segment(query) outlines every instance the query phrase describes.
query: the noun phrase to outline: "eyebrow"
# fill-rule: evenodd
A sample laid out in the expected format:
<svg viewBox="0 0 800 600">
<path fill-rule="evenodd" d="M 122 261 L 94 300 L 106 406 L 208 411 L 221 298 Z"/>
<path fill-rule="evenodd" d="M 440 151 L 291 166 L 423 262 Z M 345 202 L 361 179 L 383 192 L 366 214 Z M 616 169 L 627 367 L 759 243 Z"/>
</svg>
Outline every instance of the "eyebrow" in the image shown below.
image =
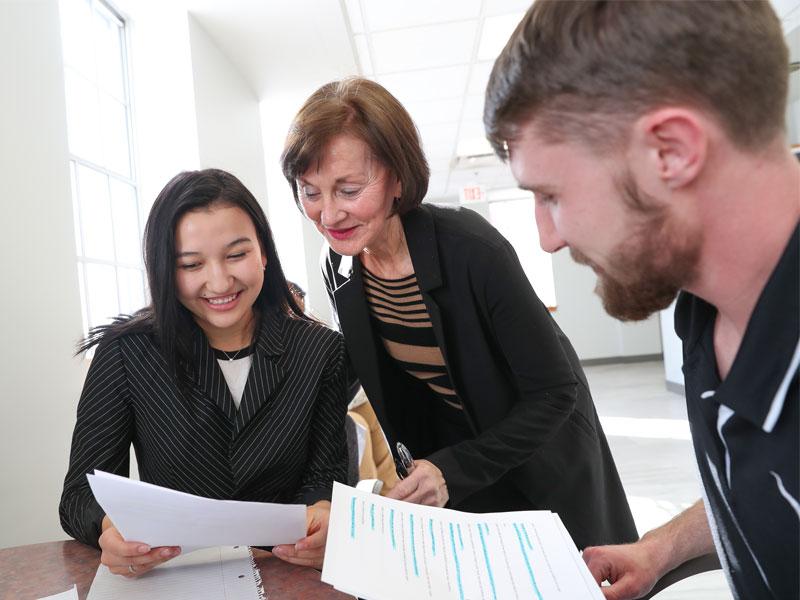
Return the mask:
<svg viewBox="0 0 800 600">
<path fill-rule="evenodd" d="M 344 183 L 350 180 L 358 178 L 363 178 L 366 174 L 363 173 L 359 174 L 352 173 L 347 175 L 340 177 L 335 180 L 335 183 Z M 306 180 L 301 177 L 297 177 L 297 181 L 305 185 L 310 185 L 314 186 L 314 184 Z M 355 182 L 349 181 L 356 184 L 360 182 Z"/>
<path fill-rule="evenodd" d="M 239 244 L 248 242 L 252 243 L 252 240 L 248 237 L 241 237 L 227 244 L 225 248 L 229 249 Z M 176 254 L 176 258 L 180 258 L 188 256 L 195 256 L 201 254 L 196 251 L 184 251 Z"/>
</svg>

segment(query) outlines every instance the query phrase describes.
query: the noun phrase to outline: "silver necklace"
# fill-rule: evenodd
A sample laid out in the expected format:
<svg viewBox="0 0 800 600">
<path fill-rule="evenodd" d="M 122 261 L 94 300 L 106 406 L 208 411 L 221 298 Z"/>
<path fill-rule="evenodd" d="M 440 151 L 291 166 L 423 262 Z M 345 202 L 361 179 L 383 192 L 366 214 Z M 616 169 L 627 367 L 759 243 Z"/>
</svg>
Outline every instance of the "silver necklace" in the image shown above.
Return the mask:
<svg viewBox="0 0 800 600">
<path fill-rule="evenodd" d="M 241 352 L 246 349 L 243 348 L 235 352 L 232 357 L 228 352 L 227 352 L 223 350 L 220 350 L 225 356 L 229 362 L 231 362 L 236 359 Z"/>
</svg>

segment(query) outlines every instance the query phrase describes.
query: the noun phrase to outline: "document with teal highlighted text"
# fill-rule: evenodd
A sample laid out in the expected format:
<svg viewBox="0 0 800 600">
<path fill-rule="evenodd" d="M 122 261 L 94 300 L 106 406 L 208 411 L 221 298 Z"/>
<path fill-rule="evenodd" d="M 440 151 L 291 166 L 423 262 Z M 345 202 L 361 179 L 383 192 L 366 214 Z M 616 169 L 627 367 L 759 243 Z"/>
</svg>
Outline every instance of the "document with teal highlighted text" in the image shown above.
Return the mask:
<svg viewBox="0 0 800 600">
<path fill-rule="evenodd" d="M 447 600 L 604 600 L 601 591 L 589 572 L 569 534 L 557 514 L 547 511 L 529 511 L 476 514 L 412 504 L 361 491 L 335 482 L 322 579 L 339 590 L 369 600 L 405 600 L 409 598 Z"/>
</svg>

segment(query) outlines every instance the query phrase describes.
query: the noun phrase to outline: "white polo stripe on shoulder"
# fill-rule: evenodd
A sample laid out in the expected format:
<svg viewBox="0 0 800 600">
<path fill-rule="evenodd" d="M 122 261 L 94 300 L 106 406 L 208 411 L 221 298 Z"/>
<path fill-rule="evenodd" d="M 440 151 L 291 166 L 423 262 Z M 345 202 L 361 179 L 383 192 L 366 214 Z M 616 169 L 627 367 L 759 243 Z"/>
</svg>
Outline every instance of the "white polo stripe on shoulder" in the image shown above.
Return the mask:
<svg viewBox="0 0 800 600">
<path fill-rule="evenodd" d="M 767 433 L 771 433 L 781 413 L 789 386 L 800 363 L 800 340 L 797 345 L 788 369 L 776 393 L 764 422 L 761 429 Z"/>
<path fill-rule="evenodd" d="M 737 520 L 731 508 L 726 495 L 723 490 L 718 471 L 715 465 L 708 455 L 706 455 L 707 464 L 722 501 L 736 529 L 759 572 L 766 587 L 771 591 L 771 587 L 763 569 L 751 547 L 749 542 Z"/>
<path fill-rule="evenodd" d="M 781 495 L 789 504 L 793 509 L 800 520 L 800 504 L 786 489 L 783 483 L 782 479 L 778 474 L 773 471 L 770 471 L 770 474 L 775 478 L 778 490 Z"/>
<path fill-rule="evenodd" d="M 735 556 L 729 557 L 725 550 L 711 505 L 708 498 L 708 494 L 705 486 L 701 485 L 700 488 L 707 520 L 714 545 L 729 589 L 732 592 L 734 600 L 740 600 L 733 582 L 731 575 L 731 561 L 733 561 L 733 567 L 738 570 L 739 566 Z"/>
<path fill-rule="evenodd" d="M 734 413 L 734 411 L 723 404 L 719 405 L 717 423 L 717 432 L 725 450 L 725 470 L 727 483 L 729 488 L 731 487 L 731 459 L 728 445 L 724 437 L 722 430 L 724 426 Z"/>
</svg>

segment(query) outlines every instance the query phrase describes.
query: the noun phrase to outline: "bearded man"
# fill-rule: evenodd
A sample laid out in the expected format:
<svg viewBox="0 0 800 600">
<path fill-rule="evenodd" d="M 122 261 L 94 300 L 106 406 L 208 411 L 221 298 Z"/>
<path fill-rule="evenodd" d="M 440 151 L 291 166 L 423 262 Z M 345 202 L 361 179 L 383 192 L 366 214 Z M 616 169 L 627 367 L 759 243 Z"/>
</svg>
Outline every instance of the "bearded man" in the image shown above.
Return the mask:
<svg viewBox="0 0 800 600">
<path fill-rule="evenodd" d="M 584 558 L 609 599 L 637 598 L 649 592 L 659 578 L 683 562 L 716 550 L 735 597 L 750 600 L 800 598 L 798 582 L 800 531 L 798 378 L 800 314 L 799 268 L 800 168 L 786 145 L 784 127 L 789 58 L 778 19 L 767 2 L 627 2 L 538 0 L 522 20 L 495 64 L 487 89 L 484 118 L 487 134 L 497 153 L 508 161 L 521 187 L 534 193 L 541 246 L 550 253 L 568 247 L 576 260 L 594 268 L 606 311 L 620 319 L 640 319 L 668 306 L 680 290 L 675 317 L 676 332 L 682 338 L 688 415 L 704 491 L 703 500 L 633 544 L 587 548 Z"/>
</svg>

